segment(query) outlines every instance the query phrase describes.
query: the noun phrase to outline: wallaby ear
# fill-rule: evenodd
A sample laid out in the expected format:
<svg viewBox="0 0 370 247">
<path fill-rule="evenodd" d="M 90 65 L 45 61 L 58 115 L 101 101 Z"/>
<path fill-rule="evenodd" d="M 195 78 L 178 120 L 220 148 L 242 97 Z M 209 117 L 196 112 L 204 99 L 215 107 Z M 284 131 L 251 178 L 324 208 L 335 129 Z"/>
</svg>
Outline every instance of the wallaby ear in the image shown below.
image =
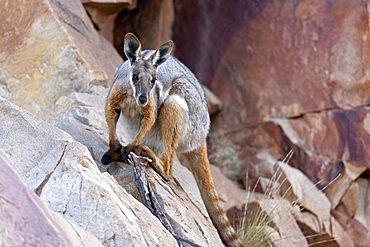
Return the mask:
<svg viewBox="0 0 370 247">
<path fill-rule="evenodd" d="M 171 40 L 165 43 L 156 50 L 150 57 L 151 60 L 153 65 L 157 68 L 168 59 L 170 55 L 174 45 L 172 41 Z"/>
<path fill-rule="evenodd" d="M 132 33 L 128 33 L 125 35 L 124 42 L 124 52 L 129 61 L 132 66 L 140 57 L 141 59 L 141 44 L 137 37 L 133 34 Z"/>
</svg>

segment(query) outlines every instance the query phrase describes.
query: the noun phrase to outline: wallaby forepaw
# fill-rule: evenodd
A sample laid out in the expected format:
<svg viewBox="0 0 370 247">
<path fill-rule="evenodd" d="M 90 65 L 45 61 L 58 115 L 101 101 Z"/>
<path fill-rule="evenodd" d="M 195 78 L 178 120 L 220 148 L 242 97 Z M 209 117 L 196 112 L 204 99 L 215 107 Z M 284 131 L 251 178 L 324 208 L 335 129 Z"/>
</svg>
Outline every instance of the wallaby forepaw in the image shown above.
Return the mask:
<svg viewBox="0 0 370 247">
<path fill-rule="evenodd" d="M 101 160 L 101 162 L 103 165 L 107 165 L 112 162 L 118 159 L 118 157 L 117 153 L 112 150 L 108 150 L 103 156 Z"/>
<path fill-rule="evenodd" d="M 122 162 L 124 157 L 123 149 L 122 148 L 119 150 L 113 150 L 111 149 L 106 152 L 103 156 L 101 160 L 101 162 L 103 165 L 107 165 L 114 161 L 118 161 Z"/>
</svg>

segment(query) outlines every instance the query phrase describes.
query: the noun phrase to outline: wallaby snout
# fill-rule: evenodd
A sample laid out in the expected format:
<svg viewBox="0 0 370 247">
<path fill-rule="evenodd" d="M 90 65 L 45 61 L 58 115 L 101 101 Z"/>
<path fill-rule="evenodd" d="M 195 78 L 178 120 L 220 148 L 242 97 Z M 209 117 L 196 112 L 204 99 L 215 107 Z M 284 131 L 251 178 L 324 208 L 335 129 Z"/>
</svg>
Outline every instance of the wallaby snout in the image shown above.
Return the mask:
<svg viewBox="0 0 370 247">
<path fill-rule="evenodd" d="M 142 95 L 140 95 L 139 98 L 139 102 L 141 105 L 145 105 L 147 103 L 148 99 L 146 96 Z"/>
</svg>

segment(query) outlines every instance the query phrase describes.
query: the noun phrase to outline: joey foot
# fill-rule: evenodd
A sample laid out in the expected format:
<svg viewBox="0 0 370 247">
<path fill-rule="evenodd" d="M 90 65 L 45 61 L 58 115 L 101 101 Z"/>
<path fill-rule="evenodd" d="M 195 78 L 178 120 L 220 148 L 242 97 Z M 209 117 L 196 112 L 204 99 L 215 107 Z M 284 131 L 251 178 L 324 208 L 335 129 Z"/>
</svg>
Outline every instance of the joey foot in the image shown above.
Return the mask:
<svg viewBox="0 0 370 247">
<path fill-rule="evenodd" d="M 128 144 L 124 149 L 124 153 L 125 153 L 123 160 L 124 162 L 128 162 L 129 157 L 129 153 L 132 152 L 136 154 L 137 156 L 141 156 L 146 157 L 152 160 L 149 164 L 151 168 L 157 172 L 165 181 L 169 181 L 169 177 L 170 179 L 172 177 L 167 176 L 163 170 L 163 163 L 158 157 L 148 146 L 144 145 L 132 145 Z"/>
</svg>

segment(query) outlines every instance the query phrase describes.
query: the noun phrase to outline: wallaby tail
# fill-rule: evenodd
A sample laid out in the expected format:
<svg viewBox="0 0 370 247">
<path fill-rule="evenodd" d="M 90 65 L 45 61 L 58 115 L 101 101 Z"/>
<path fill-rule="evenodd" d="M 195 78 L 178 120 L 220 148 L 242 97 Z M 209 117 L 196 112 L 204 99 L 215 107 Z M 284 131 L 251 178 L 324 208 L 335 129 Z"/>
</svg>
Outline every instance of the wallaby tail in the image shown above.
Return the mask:
<svg viewBox="0 0 370 247">
<path fill-rule="evenodd" d="M 200 193 L 209 215 L 221 238 L 224 244 L 228 247 L 242 247 L 244 246 L 237 236 L 235 231 L 231 225 L 220 203 L 211 175 L 209 166 L 209 162 L 207 156 L 207 149 L 205 141 L 201 147 L 191 152 L 184 154 L 191 168 L 193 174 L 197 182 Z"/>
</svg>

